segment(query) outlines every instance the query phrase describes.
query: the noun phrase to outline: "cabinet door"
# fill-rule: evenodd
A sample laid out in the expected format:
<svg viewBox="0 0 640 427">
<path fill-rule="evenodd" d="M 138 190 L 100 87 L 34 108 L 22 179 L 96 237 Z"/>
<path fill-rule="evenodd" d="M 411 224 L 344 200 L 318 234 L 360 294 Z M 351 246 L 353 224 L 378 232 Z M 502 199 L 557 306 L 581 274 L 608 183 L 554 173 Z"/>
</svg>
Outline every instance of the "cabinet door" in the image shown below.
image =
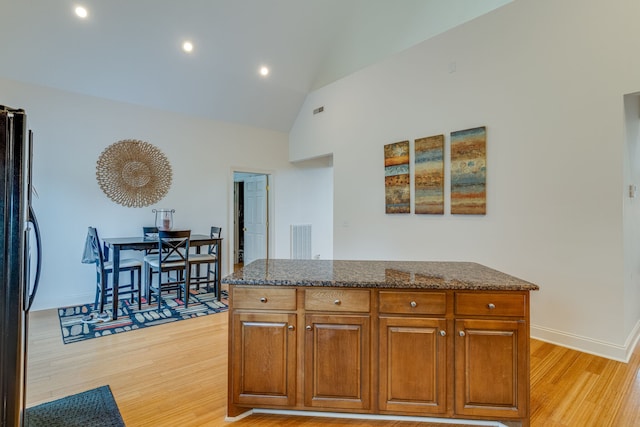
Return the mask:
<svg viewBox="0 0 640 427">
<path fill-rule="evenodd" d="M 436 414 L 446 413 L 447 344 L 445 319 L 380 317 L 380 338 L 379 407 L 383 411 Z"/>
<path fill-rule="evenodd" d="M 520 418 L 528 416 L 529 382 L 529 349 L 527 337 L 527 327 L 524 320 L 476 320 L 464 319 L 456 320 L 455 363 L 455 412 L 459 415 Z"/>
<path fill-rule="evenodd" d="M 370 409 L 370 317 L 361 315 L 330 315 L 314 314 L 306 316 L 304 365 L 305 379 L 305 405 L 309 407 L 319 407 L 341 409 Z"/>
<path fill-rule="evenodd" d="M 296 315 L 285 313 L 261 313 L 233 312 L 233 350 L 234 358 L 232 362 L 233 404 L 243 404 L 270 406 L 295 406 L 296 356 Z"/>
</svg>

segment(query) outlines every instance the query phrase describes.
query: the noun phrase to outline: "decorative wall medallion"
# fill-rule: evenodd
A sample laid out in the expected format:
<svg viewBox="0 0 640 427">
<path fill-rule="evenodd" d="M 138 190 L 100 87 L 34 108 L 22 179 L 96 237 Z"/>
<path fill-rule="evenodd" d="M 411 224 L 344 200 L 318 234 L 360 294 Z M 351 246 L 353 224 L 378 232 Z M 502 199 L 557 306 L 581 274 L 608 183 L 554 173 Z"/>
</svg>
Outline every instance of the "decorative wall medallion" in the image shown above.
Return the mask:
<svg viewBox="0 0 640 427">
<path fill-rule="evenodd" d="M 166 195 L 171 185 L 172 179 L 172 170 L 169 161 L 161 151 L 150 143 L 144 141 L 128 139 L 119 141 L 109 146 L 102 152 L 97 161 L 96 174 L 97 180 L 102 190 L 112 201 L 127 207 L 144 207 L 156 203 Z"/>
</svg>

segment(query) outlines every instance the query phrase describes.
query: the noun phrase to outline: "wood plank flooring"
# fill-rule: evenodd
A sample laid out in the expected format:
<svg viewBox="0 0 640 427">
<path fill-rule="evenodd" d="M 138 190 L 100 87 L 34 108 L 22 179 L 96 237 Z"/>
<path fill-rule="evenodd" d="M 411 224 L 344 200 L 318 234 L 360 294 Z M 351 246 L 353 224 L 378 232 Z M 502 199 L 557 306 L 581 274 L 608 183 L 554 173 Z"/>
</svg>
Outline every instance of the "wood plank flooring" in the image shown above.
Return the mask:
<svg viewBox="0 0 640 427">
<path fill-rule="evenodd" d="M 127 427 L 160 426 L 200 427 L 204 426 L 263 427 L 278 426 L 387 427 L 428 427 L 425 423 L 296 417 L 256 414 L 231 424 L 224 421 L 226 404 L 227 312 L 66 345 L 62 343 L 56 310 L 33 312 L 30 317 L 30 326 L 27 407 L 103 385 L 110 385 Z M 531 340 L 531 425 L 535 427 L 607 427 L 640 426 L 640 347 L 636 349 L 629 364 L 617 362 L 538 341 Z"/>
</svg>

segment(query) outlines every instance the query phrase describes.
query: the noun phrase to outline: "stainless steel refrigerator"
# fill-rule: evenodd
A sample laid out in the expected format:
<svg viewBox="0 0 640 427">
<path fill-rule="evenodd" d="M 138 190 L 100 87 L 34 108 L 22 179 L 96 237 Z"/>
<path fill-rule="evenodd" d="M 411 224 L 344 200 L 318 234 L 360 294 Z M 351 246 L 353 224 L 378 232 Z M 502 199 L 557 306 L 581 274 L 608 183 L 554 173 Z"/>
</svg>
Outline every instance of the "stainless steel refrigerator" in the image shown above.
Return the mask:
<svg viewBox="0 0 640 427">
<path fill-rule="evenodd" d="M 41 259 L 40 232 L 31 205 L 32 192 L 31 173 L 33 140 L 31 131 L 27 129 L 25 110 L 13 109 L 0 105 L 0 213 L 2 228 L 0 239 L 0 359 L 0 426 L 13 427 L 23 425 L 25 406 L 26 386 L 26 366 L 28 323 L 28 313 L 36 293 L 39 279 Z"/>
</svg>

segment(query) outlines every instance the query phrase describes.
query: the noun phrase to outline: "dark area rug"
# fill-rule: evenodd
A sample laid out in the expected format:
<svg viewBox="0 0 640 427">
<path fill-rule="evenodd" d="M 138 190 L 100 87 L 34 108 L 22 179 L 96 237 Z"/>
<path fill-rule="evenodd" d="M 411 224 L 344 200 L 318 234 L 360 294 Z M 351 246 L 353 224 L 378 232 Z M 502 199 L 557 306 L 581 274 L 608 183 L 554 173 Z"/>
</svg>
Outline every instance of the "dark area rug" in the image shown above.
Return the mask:
<svg viewBox="0 0 640 427">
<path fill-rule="evenodd" d="M 124 423 L 109 386 L 101 386 L 101 387 L 26 409 L 25 421 L 26 427 L 125 427 Z"/>
<path fill-rule="evenodd" d="M 223 312 L 228 310 L 228 301 L 226 291 L 222 291 L 222 300 L 218 301 L 216 295 L 212 292 L 207 292 L 205 288 L 198 290 L 192 290 L 189 299 L 189 306 L 185 308 L 182 300 L 178 299 L 176 293 L 164 293 L 162 307 L 159 312 L 155 298 L 150 305 L 143 298 L 142 309 L 138 310 L 137 301 L 121 300 L 118 305 L 118 320 L 113 320 L 109 317 L 104 320 L 100 319 L 97 312 L 93 307 L 93 303 L 69 307 L 59 308 L 58 313 L 63 341 L 66 344 L 138 329 Z M 105 312 L 111 313 L 112 307 L 110 303 L 105 306 Z M 90 322 L 85 321 L 88 315 L 93 315 L 94 320 Z"/>
</svg>

